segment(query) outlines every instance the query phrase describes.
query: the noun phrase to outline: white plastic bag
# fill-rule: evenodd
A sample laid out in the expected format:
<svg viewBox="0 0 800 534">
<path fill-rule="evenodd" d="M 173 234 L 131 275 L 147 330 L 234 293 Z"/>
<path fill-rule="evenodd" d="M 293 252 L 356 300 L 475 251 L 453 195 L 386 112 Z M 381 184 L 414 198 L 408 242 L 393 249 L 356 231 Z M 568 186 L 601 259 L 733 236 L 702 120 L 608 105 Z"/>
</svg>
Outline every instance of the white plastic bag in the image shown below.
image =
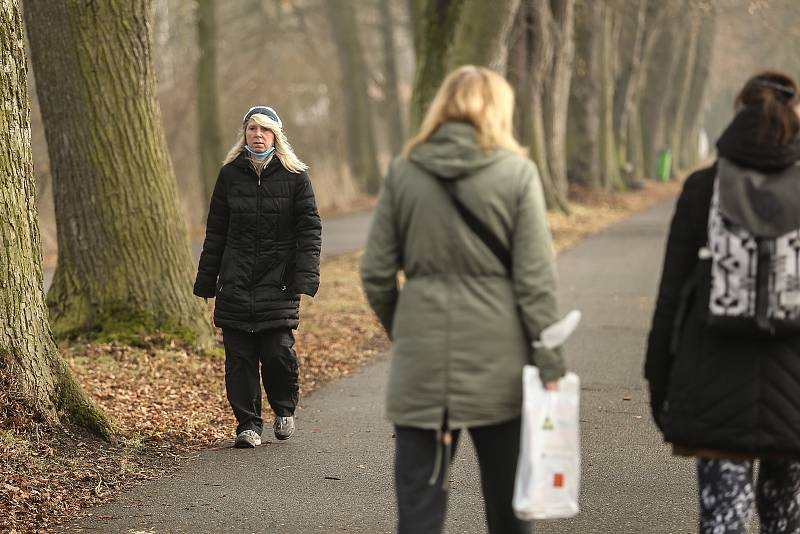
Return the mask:
<svg viewBox="0 0 800 534">
<path fill-rule="evenodd" d="M 580 475 L 579 404 L 579 378 L 572 372 L 559 380 L 559 391 L 545 391 L 539 376 L 538 369 L 533 366 L 525 366 L 523 373 L 523 401 L 520 454 L 518 462 L 513 500 L 513 509 L 518 518 L 525 520 L 566 518 L 574 516 L 579 510 L 578 502 Z"/>
</svg>

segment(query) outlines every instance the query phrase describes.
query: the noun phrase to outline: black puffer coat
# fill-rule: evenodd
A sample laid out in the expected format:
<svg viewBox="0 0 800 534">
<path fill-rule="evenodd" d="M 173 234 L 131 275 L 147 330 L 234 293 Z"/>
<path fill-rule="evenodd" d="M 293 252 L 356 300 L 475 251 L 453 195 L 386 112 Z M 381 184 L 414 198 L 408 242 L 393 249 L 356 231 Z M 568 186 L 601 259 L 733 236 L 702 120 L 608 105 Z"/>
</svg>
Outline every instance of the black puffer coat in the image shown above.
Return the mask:
<svg viewBox="0 0 800 534">
<path fill-rule="evenodd" d="M 315 295 L 319 286 L 319 274 L 321 239 L 321 224 L 310 179 L 305 172 L 293 173 L 285 169 L 276 156 L 258 176 L 243 151 L 236 159 L 222 168 L 218 177 L 209 210 L 205 238 L 193 294 L 208 298 L 216 296 L 214 320 L 217 326 L 234 328 L 250 332 L 279 327 L 298 328 L 300 294 Z"/>
<path fill-rule="evenodd" d="M 708 215 L 717 165 L 692 174 L 687 180 L 678 201 L 670 229 L 660 288 L 646 355 L 645 375 L 649 383 L 653 413 L 667 441 L 680 448 L 711 450 L 759 456 L 767 454 L 796 456 L 800 454 L 800 336 L 776 340 L 720 333 L 707 327 L 710 262 L 698 260 L 698 250 L 707 244 Z M 756 141 L 756 119 L 745 111 L 735 118 L 718 143 L 719 155 L 741 166 L 768 173 L 786 168 L 800 159 L 800 143 L 781 146 L 765 146 Z"/>
</svg>

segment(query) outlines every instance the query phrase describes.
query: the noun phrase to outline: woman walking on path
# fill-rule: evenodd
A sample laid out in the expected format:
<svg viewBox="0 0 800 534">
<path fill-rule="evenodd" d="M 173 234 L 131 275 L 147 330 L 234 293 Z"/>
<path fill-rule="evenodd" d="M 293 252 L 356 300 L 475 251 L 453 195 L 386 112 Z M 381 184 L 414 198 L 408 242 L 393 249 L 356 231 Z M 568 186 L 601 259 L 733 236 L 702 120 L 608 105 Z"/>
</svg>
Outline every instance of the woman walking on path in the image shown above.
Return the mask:
<svg viewBox="0 0 800 534">
<path fill-rule="evenodd" d="M 566 372 L 560 351 L 532 350 L 529 338 L 557 320 L 554 262 L 541 185 L 536 168 L 512 136 L 513 91 L 500 75 L 482 67 L 464 66 L 447 77 L 433 101 L 418 134 L 409 141 L 402 156 L 392 161 L 375 214 L 361 268 L 362 281 L 369 301 L 392 341 L 392 360 L 387 397 L 387 412 L 396 429 L 395 475 L 400 533 L 440 533 L 445 519 L 449 467 L 461 429 L 468 429 L 477 450 L 489 532 L 508 534 L 530 532 L 531 524 L 517 520 L 512 511 L 512 496 L 519 445 L 523 366 L 534 361 L 549 388 Z M 453 194 L 497 236 L 512 257 L 511 273 L 462 219 L 449 195 Z M 399 291 L 397 275 L 402 269 L 407 281 Z"/>
<path fill-rule="evenodd" d="M 203 248 L 194 289 L 196 295 L 207 298 L 215 297 L 214 322 L 222 330 L 226 356 L 225 367 L 226 393 L 237 421 L 235 447 L 249 448 L 260 444 L 262 431 L 260 374 L 269 403 L 275 415 L 273 427 L 276 439 L 287 440 L 294 432 L 294 413 L 298 400 L 298 364 L 292 330 L 298 328 L 300 294 L 314 296 L 318 289 L 321 240 L 321 223 L 306 165 L 296 157 L 283 131 L 281 119 L 271 107 L 256 106 L 245 114 L 239 139 L 229 152 L 217 179 L 210 205 Z"/>
<path fill-rule="evenodd" d="M 645 374 L 649 384 L 654 419 L 676 454 L 697 457 L 701 533 L 745 533 L 757 505 L 762 533 L 800 533 L 800 314 L 800 149 L 797 82 L 782 73 L 768 72 L 750 78 L 736 99 L 737 114 L 717 143 L 719 160 L 712 166 L 692 174 L 684 184 L 671 224 L 661 282 L 646 357 Z M 753 460 L 760 459 L 758 482 L 754 483 Z"/>
</svg>

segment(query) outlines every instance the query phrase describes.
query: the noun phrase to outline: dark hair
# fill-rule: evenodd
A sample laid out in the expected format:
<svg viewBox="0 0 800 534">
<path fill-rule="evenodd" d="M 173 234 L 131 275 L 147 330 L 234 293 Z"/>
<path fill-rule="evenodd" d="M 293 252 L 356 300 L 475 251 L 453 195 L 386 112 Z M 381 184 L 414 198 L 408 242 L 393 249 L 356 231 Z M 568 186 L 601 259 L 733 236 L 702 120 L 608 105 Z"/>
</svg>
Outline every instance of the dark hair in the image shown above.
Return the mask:
<svg viewBox="0 0 800 534">
<path fill-rule="evenodd" d="M 735 102 L 737 107 L 743 106 L 757 111 L 760 116 L 759 140 L 771 144 L 785 145 L 793 142 L 800 131 L 800 118 L 794 108 L 800 101 L 798 84 L 788 75 L 775 71 L 765 71 L 750 78 L 739 93 Z"/>
</svg>

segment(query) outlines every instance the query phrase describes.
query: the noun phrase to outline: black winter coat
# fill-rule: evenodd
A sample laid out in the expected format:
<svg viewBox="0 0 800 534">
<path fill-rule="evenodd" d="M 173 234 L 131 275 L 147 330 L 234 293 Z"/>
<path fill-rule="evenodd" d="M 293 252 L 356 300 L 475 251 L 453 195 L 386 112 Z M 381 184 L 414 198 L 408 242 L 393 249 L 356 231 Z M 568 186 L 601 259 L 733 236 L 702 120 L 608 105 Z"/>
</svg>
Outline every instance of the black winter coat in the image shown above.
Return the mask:
<svg viewBox="0 0 800 534">
<path fill-rule="evenodd" d="M 277 327 L 298 328 L 300 294 L 314 295 L 318 291 L 321 241 L 321 224 L 310 179 L 305 172 L 293 173 L 285 169 L 275 156 L 258 177 L 244 151 L 235 160 L 223 166 L 218 177 L 210 205 L 206 228 L 206 234 L 194 288 L 194 295 L 208 298 L 216 296 L 214 319 L 216 325 L 254 332 Z"/>
<path fill-rule="evenodd" d="M 800 452 L 800 336 L 778 340 L 726 334 L 708 328 L 706 320 L 709 294 L 710 262 L 698 260 L 698 250 L 707 244 L 708 215 L 717 165 L 691 174 L 685 183 L 671 223 L 661 282 L 646 354 L 645 375 L 649 383 L 653 414 L 667 441 L 681 448 L 702 449 L 757 455 L 771 454 L 797 456 Z M 738 115 L 718 143 L 719 154 L 741 166 L 768 172 L 788 167 L 800 158 L 800 144 L 769 147 L 755 142 L 753 117 L 744 112 Z"/>
</svg>

